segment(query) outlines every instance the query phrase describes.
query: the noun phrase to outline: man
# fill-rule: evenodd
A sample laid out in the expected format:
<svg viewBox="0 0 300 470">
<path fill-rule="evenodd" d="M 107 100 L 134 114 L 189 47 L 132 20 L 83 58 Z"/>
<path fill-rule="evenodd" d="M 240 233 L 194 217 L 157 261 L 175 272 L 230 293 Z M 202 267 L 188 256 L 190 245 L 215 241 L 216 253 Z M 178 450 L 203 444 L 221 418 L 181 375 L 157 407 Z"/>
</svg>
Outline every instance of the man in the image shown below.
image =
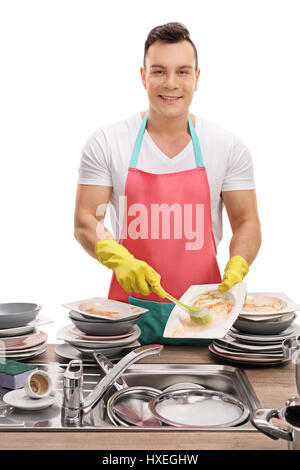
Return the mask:
<svg viewBox="0 0 300 470">
<path fill-rule="evenodd" d="M 149 34 L 145 44 L 144 63 L 140 69 L 142 82 L 149 98 L 149 109 L 120 122 L 99 129 L 88 140 L 82 153 L 75 210 L 75 237 L 87 252 L 113 271 L 108 298 L 131 303 L 149 309 L 138 322 L 142 331 L 140 343 L 159 342 L 163 343 L 178 342 L 162 338 L 165 324 L 174 305 L 166 300 L 167 292 L 179 299 L 190 285 L 220 283 L 219 290 L 224 292 L 238 282 L 242 281 L 258 252 L 261 242 L 260 224 L 258 216 L 251 155 L 239 139 L 219 126 L 189 113 L 189 108 L 198 85 L 200 73 L 196 49 L 186 28 L 181 23 L 170 23 L 154 28 Z M 222 209 L 224 203 L 232 229 L 232 237 L 229 249 L 230 256 L 222 281 L 216 257 L 216 247 L 222 237 Z M 115 238 L 104 225 L 105 209 L 110 201 L 111 221 L 115 226 Z"/>
</svg>

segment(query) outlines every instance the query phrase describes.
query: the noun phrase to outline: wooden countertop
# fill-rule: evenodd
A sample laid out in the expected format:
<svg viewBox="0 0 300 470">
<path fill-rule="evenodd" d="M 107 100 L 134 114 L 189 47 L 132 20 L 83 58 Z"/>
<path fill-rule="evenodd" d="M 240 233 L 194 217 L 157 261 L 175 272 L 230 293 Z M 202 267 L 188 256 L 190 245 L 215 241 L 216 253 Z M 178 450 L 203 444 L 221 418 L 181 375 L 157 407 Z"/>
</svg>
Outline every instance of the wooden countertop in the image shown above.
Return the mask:
<svg viewBox="0 0 300 470">
<path fill-rule="evenodd" d="M 259 432 L 208 432 L 196 431 L 178 432 L 174 431 L 150 432 L 107 432 L 103 431 L 77 432 L 0 432 L 0 449 L 5 450 L 21 449 L 26 450 L 34 450 L 38 449 L 45 450 L 96 450 L 100 449 L 113 450 L 135 450 L 139 449 L 150 450 L 168 449 L 173 450 L 242 450 L 251 449 L 268 450 L 287 449 L 288 443 L 284 440 L 274 440 Z M 263 407 L 268 408 L 282 408 L 287 398 L 298 395 L 295 380 L 295 367 L 293 363 L 265 368 L 251 367 L 244 367 L 245 371 Z M 205 363 L 226 364 L 211 355 L 206 347 L 184 346 L 165 346 L 163 352 L 160 356 L 143 359 L 139 363 Z M 67 362 L 54 354 L 55 345 L 48 345 L 48 351 L 38 358 L 38 362 Z"/>
</svg>

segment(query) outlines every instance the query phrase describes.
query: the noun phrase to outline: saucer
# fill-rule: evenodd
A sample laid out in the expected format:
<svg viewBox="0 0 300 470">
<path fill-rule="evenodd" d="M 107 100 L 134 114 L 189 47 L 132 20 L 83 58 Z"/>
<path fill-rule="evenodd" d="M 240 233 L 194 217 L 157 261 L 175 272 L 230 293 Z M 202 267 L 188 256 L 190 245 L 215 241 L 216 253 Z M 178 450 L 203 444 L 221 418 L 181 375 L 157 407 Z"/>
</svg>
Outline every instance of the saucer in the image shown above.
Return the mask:
<svg viewBox="0 0 300 470">
<path fill-rule="evenodd" d="M 55 392 L 55 395 L 50 395 L 44 398 L 40 398 L 36 399 L 30 397 L 26 395 L 24 388 L 11 391 L 7 393 L 2 397 L 3 401 L 9 405 L 19 409 L 28 410 L 39 410 L 47 408 L 51 406 L 60 399 L 60 394 Z"/>
</svg>

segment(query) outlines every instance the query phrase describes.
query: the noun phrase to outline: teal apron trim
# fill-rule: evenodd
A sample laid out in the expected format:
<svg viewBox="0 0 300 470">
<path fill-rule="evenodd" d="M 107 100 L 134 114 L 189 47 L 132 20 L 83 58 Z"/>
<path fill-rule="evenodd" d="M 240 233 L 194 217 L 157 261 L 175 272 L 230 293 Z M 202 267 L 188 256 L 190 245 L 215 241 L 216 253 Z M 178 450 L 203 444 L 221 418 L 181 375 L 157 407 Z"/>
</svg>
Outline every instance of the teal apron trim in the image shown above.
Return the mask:
<svg viewBox="0 0 300 470">
<path fill-rule="evenodd" d="M 149 301 L 129 296 L 128 299 L 128 303 L 137 306 L 150 310 L 144 313 L 137 322 L 137 324 L 141 330 L 141 335 L 137 340 L 143 345 L 156 343 L 166 345 L 196 345 L 207 346 L 211 343 L 212 339 L 180 338 L 164 338 L 163 333 L 169 316 L 175 305 L 172 303 Z"/>
<path fill-rule="evenodd" d="M 148 114 L 148 112 L 146 112 L 141 126 L 138 133 L 135 143 L 130 163 L 129 167 L 132 168 L 136 168 L 142 142 L 144 133 L 146 126 Z"/>
<path fill-rule="evenodd" d="M 144 134 L 147 122 L 148 112 L 146 112 L 144 117 L 136 139 L 131 159 L 129 167 L 132 168 L 136 168 Z M 190 132 L 193 144 L 196 164 L 197 167 L 204 167 L 203 160 L 201 150 L 198 137 L 193 125 L 192 121 L 188 115 L 188 120 Z"/>
<path fill-rule="evenodd" d="M 190 117 L 191 116 L 188 116 L 188 120 L 190 132 L 193 144 L 195 156 L 196 164 L 197 167 L 204 167 L 203 161 L 202 154 L 198 137 L 195 130 L 191 120 Z"/>
</svg>

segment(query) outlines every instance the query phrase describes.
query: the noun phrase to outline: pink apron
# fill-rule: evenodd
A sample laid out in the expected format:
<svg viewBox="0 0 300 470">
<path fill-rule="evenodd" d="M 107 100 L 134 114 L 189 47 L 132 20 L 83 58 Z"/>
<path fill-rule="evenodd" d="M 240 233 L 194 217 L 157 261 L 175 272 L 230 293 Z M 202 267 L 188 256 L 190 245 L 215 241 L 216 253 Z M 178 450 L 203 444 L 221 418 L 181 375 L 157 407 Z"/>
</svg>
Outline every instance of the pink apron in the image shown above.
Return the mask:
<svg viewBox="0 0 300 470">
<path fill-rule="evenodd" d="M 194 149 L 196 165 L 194 169 L 164 174 L 149 173 L 136 168 L 147 120 L 148 113 L 146 113 L 139 131 L 133 151 L 126 181 L 124 215 L 122 231 L 119 243 L 126 247 L 133 256 L 146 262 L 161 275 L 161 286 L 178 300 L 192 284 L 202 284 L 221 283 L 221 278 L 216 256 L 216 247 L 212 228 L 210 194 L 209 187 L 198 138 L 189 116 L 188 121 Z M 129 294 L 121 287 L 113 272 L 108 297 L 112 299 L 132 303 L 148 308 L 149 312 L 145 312 L 138 323 L 142 330 L 142 343 L 163 342 L 162 335 L 166 321 L 174 305 L 151 292 L 148 296 L 133 292 Z M 150 327 L 153 331 L 144 331 Z M 158 316 L 154 318 L 154 310 Z M 161 324 L 152 327 L 157 322 Z"/>
</svg>

